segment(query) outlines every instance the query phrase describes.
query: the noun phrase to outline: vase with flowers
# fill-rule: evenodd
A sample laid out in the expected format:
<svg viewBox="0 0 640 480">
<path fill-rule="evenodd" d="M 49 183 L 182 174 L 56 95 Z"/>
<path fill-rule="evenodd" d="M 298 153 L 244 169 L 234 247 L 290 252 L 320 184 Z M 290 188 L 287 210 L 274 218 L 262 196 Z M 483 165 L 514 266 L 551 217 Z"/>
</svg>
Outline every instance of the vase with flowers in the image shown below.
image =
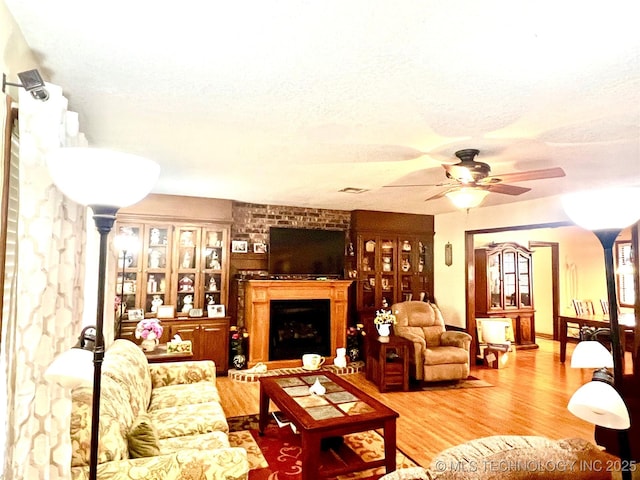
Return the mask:
<svg viewBox="0 0 640 480">
<path fill-rule="evenodd" d="M 374 324 L 378 332 L 379 336 L 378 340 L 383 343 L 389 342 L 390 330 L 392 325 L 396 324 L 396 316 L 389 311 L 382 309 L 377 311 L 374 320 Z"/>
<path fill-rule="evenodd" d="M 163 332 L 163 328 L 158 319 L 143 319 L 136 325 L 135 336 L 138 339 L 142 339 L 141 346 L 145 351 L 150 352 L 154 350 L 158 344 Z"/>
</svg>

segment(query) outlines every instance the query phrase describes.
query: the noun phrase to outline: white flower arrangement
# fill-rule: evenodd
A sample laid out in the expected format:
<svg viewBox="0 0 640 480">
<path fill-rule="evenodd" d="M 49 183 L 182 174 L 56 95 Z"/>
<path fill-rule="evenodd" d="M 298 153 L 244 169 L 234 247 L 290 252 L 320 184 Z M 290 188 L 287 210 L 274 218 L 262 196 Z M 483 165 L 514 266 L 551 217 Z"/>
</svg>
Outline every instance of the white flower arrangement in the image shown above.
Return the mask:
<svg viewBox="0 0 640 480">
<path fill-rule="evenodd" d="M 374 325 L 391 324 L 397 324 L 396 316 L 389 311 L 386 311 L 383 309 L 376 311 L 376 315 L 374 319 Z"/>
<path fill-rule="evenodd" d="M 145 340 L 149 338 L 154 339 L 159 339 L 163 332 L 163 328 L 158 320 L 154 319 L 143 319 L 137 324 L 135 332 L 135 337 L 138 339 L 143 338 L 141 339 Z"/>
</svg>

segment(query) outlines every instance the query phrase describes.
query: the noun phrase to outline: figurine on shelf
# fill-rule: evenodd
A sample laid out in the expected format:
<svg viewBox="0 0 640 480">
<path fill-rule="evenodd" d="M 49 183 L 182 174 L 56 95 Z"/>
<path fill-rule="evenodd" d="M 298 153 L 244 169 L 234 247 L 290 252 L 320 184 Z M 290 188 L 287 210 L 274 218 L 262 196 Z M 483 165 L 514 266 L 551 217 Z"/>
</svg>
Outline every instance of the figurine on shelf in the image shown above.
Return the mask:
<svg viewBox="0 0 640 480">
<path fill-rule="evenodd" d="M 160 268 L 160 263 L 162 254 L 160 250 L 152 249 L 149 254 L 149 268 Z"/>
<path fill-rule="evenodd" d="M 217 291 L 217 289 L 218 289 L 216 280 L 214 276 L 211 276 L 209 280 L 209 291 Z"/>
<path fill-rule="evenodd" d="M 411 267 L 409 260 L 405 258 L 405 259 L 402 260 L 402 268 L 403 272 L 407 272 L 410 271 Z"/>
<path fill-rule="evenodd" d="M 163 304 L 163 300 L 161 296 L 159 295 L 153 295 L 153 297 L 151 303 L 151 312 L 156 313 L 157 313 L 158 307 Z"/>
<path fill-rule="evenodd" d="M 182 262 L 182 268 L 191 268 L 191 253 L 188 251 L 187 250 L 184 254 Z"/>
<path fill-rule="evenodd" d="M 212 252 L 210 257 L 209 268 L 217 270 L 221 269 L 221 263 L 220 265 L 218 250 L 214 249 Z"/>
<path fill-rule="evenodd" d="M 207 245 L 209 246 L 213 246 L 217 247 L 221 246 L 221 243 L 218 236 L 218 232 L 209 232 L 208 236 Z"/>
<path fill-rule="evenodd" d="M 152 228 L 150 232 L 150 245 L 160 245 L 160 230 L 157 228 Z"/>
<path fill-rule="evenodd" d="M 182 311 L 184 313 L 188 313 L 193 307 L 193 296 L 191 295 L 186 295 L 183 300 L 183 304 Z"/>
<path fill-rule="evenodd" d="M 184 292 L 193 292 L 194 288 L 194 280 L 187 276 L 185 276 L 180 279 L 179 284 L 179 291 Z"/>
<path fill-rule="evenodd" d="M 180 245 L 183 246 L 190 247 L 194 246 L 193 239 L 193 232 L 191 231 L 183 231 L 180 236 Z"/>
</svg>

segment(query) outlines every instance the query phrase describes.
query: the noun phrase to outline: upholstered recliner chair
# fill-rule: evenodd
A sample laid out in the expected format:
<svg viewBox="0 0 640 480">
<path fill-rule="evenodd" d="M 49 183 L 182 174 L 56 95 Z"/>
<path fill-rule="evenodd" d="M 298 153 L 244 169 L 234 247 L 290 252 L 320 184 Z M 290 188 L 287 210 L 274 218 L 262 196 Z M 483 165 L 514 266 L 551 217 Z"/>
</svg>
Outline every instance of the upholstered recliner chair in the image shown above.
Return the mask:
<svg viewBox="0 0 640 480">
<path fill-rule="evenodd" d="M 411 370 L 414 375 L 416 380 L 428 382 L 465 379 L 469 376 L 470 367 L 469 350 L 472 337 L 468 333 L 457 331 L 446 331 L 443 318 L 439 309 L 435 304 L 417 301 L 407 301 L 398 303 L 392 305 L 391 310 L 395 314 L 397 322 L 394 326 L 394 331 L 396 335 L 404 337 L 412 341 L 414 345 L 414 354 L 411 360 Z"/>
</svg>

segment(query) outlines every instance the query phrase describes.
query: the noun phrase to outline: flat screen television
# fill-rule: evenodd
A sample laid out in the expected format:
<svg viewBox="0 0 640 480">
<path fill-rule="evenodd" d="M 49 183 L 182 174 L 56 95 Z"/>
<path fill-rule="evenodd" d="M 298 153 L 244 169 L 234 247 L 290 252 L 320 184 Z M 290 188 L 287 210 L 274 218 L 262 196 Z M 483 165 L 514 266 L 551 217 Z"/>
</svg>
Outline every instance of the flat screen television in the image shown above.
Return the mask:
<svg viewBox="0 0 640 480">
<path fill-rule="evenodd" d="M 270 227 L 270 236 L 268 257 L 269 265 L 269 274 L 273 277 L 302 277 L 315 278 L 319 277 L 338 278 L 343 278 L 344 269 L 345 231 L 294 228 Z"/>
</svg>

